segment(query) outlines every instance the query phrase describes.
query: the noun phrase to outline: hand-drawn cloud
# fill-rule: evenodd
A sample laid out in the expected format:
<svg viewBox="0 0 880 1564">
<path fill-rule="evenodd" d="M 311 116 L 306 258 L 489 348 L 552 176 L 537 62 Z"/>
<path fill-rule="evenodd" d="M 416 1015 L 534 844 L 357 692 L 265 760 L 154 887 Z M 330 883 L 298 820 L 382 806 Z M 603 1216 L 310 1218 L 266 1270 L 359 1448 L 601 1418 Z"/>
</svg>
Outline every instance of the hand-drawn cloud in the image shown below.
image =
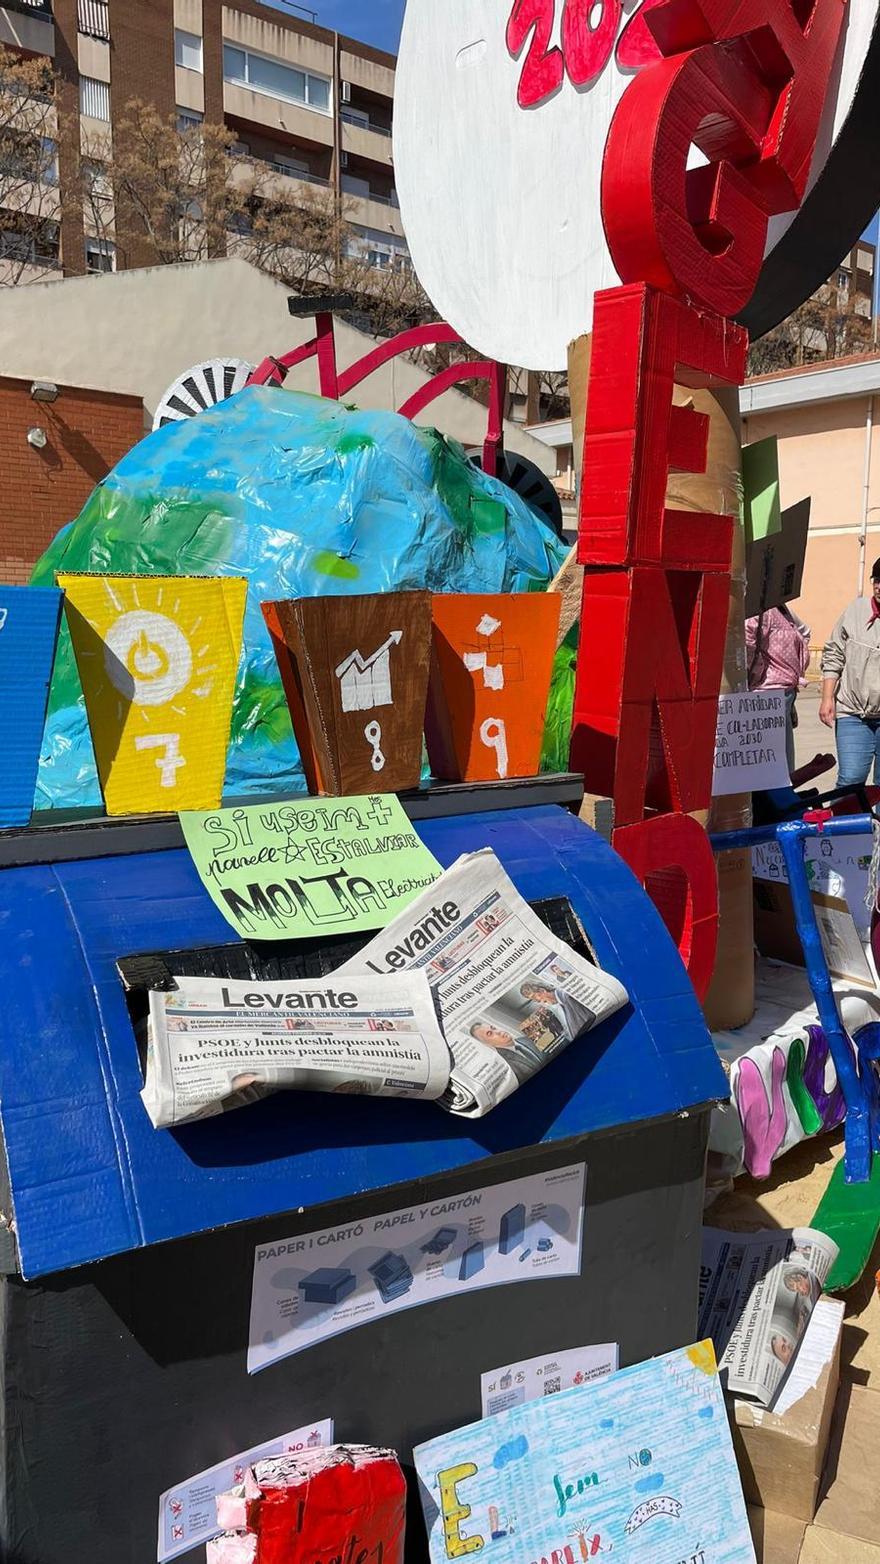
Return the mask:
<svg viewBox="0 0 880 1564">
<path fill-rule="evenodd" d="M 523 1434 L 501 1445 L 496 1452 L 493 1461 L 493 1466 L 499 1471 L 509 1464 L 524 1457 L 528 1452 L 529 1447 L 528 1440 Z"/>
<path fill-rule="evenodd" d="M 634 1490 L 640 1493 L 650 1493 L 662 1489 L 665 1481 L 663 1473 L 659 1473 L 648 1476 L 634 1483 Z"/>
</svg>

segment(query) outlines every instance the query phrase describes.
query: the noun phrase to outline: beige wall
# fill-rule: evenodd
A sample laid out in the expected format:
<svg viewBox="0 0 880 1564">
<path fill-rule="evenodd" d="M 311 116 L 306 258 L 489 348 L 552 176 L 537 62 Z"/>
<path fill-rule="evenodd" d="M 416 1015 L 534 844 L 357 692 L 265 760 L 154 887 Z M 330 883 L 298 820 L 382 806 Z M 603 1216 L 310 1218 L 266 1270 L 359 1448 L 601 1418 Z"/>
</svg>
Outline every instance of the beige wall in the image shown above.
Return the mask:
<svg viewBox="0 0 880 1564">
<path fill-rule="evenodd" d="M 341 68 L 342 78 L 370 92 L 390 98 L 394 97 L 394 71 L 389 67 L 343 49 L 341 56 Z"/>
<path fill-rule="evenodd" d="M 223 33 L 225 39 L 261 54 L 305 68 L 330 78 L 334 76 L 334 51 L 332 45 L 300 32 L 225 6 L 223 12 Z"/>
<path fill-rule="evenodd" d="M 177 28 L 197 34 L 201 34 L 203 27 L 203 15 L 202 0 L 174 0 L 174 24 Z"/>
<path fill-rule="evenodd" d="M 780 476 L 783 507 L 809 495 L 813 499 L 802 599 L 792 605 L 812 628 L 814 647 L 821 647 L 841 609 L 858 593 L 860 549 L 859 536 L 862 530 L 868 399 L 856 397 L 752 415 L 744 420 L 744 441 L 751 442 L 775 435 L 779 442 Z M 871 473 L 866 553 L 867 571 L 880 553 L 880 429 L 874 426 L 871 444 Z M 880 395 L 874 401 L 874 419 L 880 418 Z"/>
<path fill-rule="evenodd" d="M 43 379 L 141 396 L 151 416 L 168 384 L 194 363 L 216 356 L 239 357 L 256 364 L 269 354 L 289 351 L 313 335 L 313 322 L 292 319 L 287 312 L 288 290 L 239 259 L 232 258 L 195 265 L 124 271 L 101 277 L 69 278 L 60 283 L 0 291 L 0 362 L 6 375 Z M 365 381 L 349 398 L 364 408 L 397 408 L 426 381 L 425 374 L 409 361 L 395 360 Z M 436 401 L 417 422 L 435 426 L 469 446 L 482 445 L 486 423 L 485 409 L 455 390 Z M 505 435 L 509 448 L 530 457 L 548 475 L 555 469 L 554 453 L 510 423 Z M 337 342 L 340 369 L 350 365 L 370 350 L 374 340 L 338 323 Z M 313 360 L 293 371 L 287 383 L 292 390 L 317 391 L 316 367 Z"/>
<path fill-rule="evenodd" d="M 229 82 L 224 82 L 224 107 L 227 115 L 276 130 L 303 140 L 333 147 L 335 139 L 333 116 Z"/>
</svg>

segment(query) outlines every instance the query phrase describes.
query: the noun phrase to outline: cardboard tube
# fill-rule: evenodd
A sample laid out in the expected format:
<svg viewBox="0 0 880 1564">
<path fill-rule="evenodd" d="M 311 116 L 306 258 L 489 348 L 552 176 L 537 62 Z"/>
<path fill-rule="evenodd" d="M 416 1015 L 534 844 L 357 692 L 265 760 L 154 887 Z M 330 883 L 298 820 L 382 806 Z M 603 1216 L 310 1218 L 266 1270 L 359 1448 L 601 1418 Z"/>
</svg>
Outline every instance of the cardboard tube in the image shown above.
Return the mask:
<svg viewBox="0 0 880 1564">
<path fill-rule="evenodd" d="M 570 343 L 568 353 L 568 379 L 572 422 L 573 456 L 577 490 L 580 491 L 585 433 L 587 392 L 591 360 L 592 334 L 586 334 Z"/>
<path fill-rule="evenodd" d="M 676 402 L 708 414 L 711 421 L 707 470 L 703 475 L 671 474 L 668 488 L 669 502 L 681 508 L 736 515 L 728 627 L 722 694 L 747 688 L 744 606 L 746 569 L 742 505 L 741 423 L 737 388 L 726 388 L 713 392 L 676 388 Z M 747 851 L 717 855 L 720 913 L 719 938 L 715 974 L 703 1008 L 711 1029 L 737 1028 L 751 1020 L 755 1007 L 754 938 L 751 854 Z M 710 831 L 745 828 L 751 824 L 751 796 L 747 794 L 716 799 L 702 821 Z"/>
</svg>

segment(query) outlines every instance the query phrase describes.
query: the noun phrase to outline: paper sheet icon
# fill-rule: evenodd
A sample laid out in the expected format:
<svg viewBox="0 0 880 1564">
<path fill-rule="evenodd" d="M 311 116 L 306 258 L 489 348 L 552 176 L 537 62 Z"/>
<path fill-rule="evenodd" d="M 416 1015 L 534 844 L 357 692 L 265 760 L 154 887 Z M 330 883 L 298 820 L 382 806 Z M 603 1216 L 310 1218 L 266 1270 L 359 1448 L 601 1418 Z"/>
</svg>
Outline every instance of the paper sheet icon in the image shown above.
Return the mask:
<svg viewBox="0 0 880 1564">
<path fill-rule="evenodd" d="M 221 801 L 247 590 L 245 579 L 129 576 L 58 575 L 85 700 L 106 809 L 112 815 L 216 808 Z"/>
<path fill-rule="evenodd" d="M 2 730 L 4 763 L 0 775 L 0 828 L 28 825 L 31 815 L 63 594 L 54 588 L 42 588 L 0 585 L 0 689 L 2 693 Z"/>
</svg>

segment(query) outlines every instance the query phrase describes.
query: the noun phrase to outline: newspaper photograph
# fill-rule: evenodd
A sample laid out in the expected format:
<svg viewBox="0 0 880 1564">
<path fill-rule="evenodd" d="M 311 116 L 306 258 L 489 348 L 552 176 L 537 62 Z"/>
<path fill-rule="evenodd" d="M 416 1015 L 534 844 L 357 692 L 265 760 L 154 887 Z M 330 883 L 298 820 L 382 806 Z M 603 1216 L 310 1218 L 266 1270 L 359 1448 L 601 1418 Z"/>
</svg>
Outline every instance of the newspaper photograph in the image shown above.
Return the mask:
<svg viewBox="0 0 880 1564">
<path fill-rule="evenodd" d="M 521 897 L 492 850 L 487 849 L 464 856 L 335 975 L 424 971 L 433 991 L 453 1060 L 451 1082 L 439 1105 L 451 1112 L 471 1118 L 481 1118 L 547 1065 L 577 1039 L 625 1005 L 629 997 L 621 984 L 551 933 Z"/>
<path fill-rule="evenodd" d="M 335 977 L 309 981 L 278 981 L 264 986 L 255 981 L 204 977 L 177 977 L 174 992 L 150 991 L 145 1078 L 142 1101 L 154 1126 L 166 1129 L 240 1108 L 282 1089 L 435 1100 L 447 1090 L 450 1074 L 450 1054 L 438 1022 L 429 983 L 423 973 L 411 973 L 394 981 L 365 976 L 340 984 Z"/>
<path fill-rule="evenodd" d="M 703 1229 L 699 1334 L 714 1341 L 720 1371 L 726 1371 L 726 1386 L 734 1395 L 752 1398 L 770 1409 L 794 1360 L 830 1270 L 839 1253 L 837 1245 L 825 1235 L 813 1229 L 767 1230 L 750 1233 Z"/>
</svg>

